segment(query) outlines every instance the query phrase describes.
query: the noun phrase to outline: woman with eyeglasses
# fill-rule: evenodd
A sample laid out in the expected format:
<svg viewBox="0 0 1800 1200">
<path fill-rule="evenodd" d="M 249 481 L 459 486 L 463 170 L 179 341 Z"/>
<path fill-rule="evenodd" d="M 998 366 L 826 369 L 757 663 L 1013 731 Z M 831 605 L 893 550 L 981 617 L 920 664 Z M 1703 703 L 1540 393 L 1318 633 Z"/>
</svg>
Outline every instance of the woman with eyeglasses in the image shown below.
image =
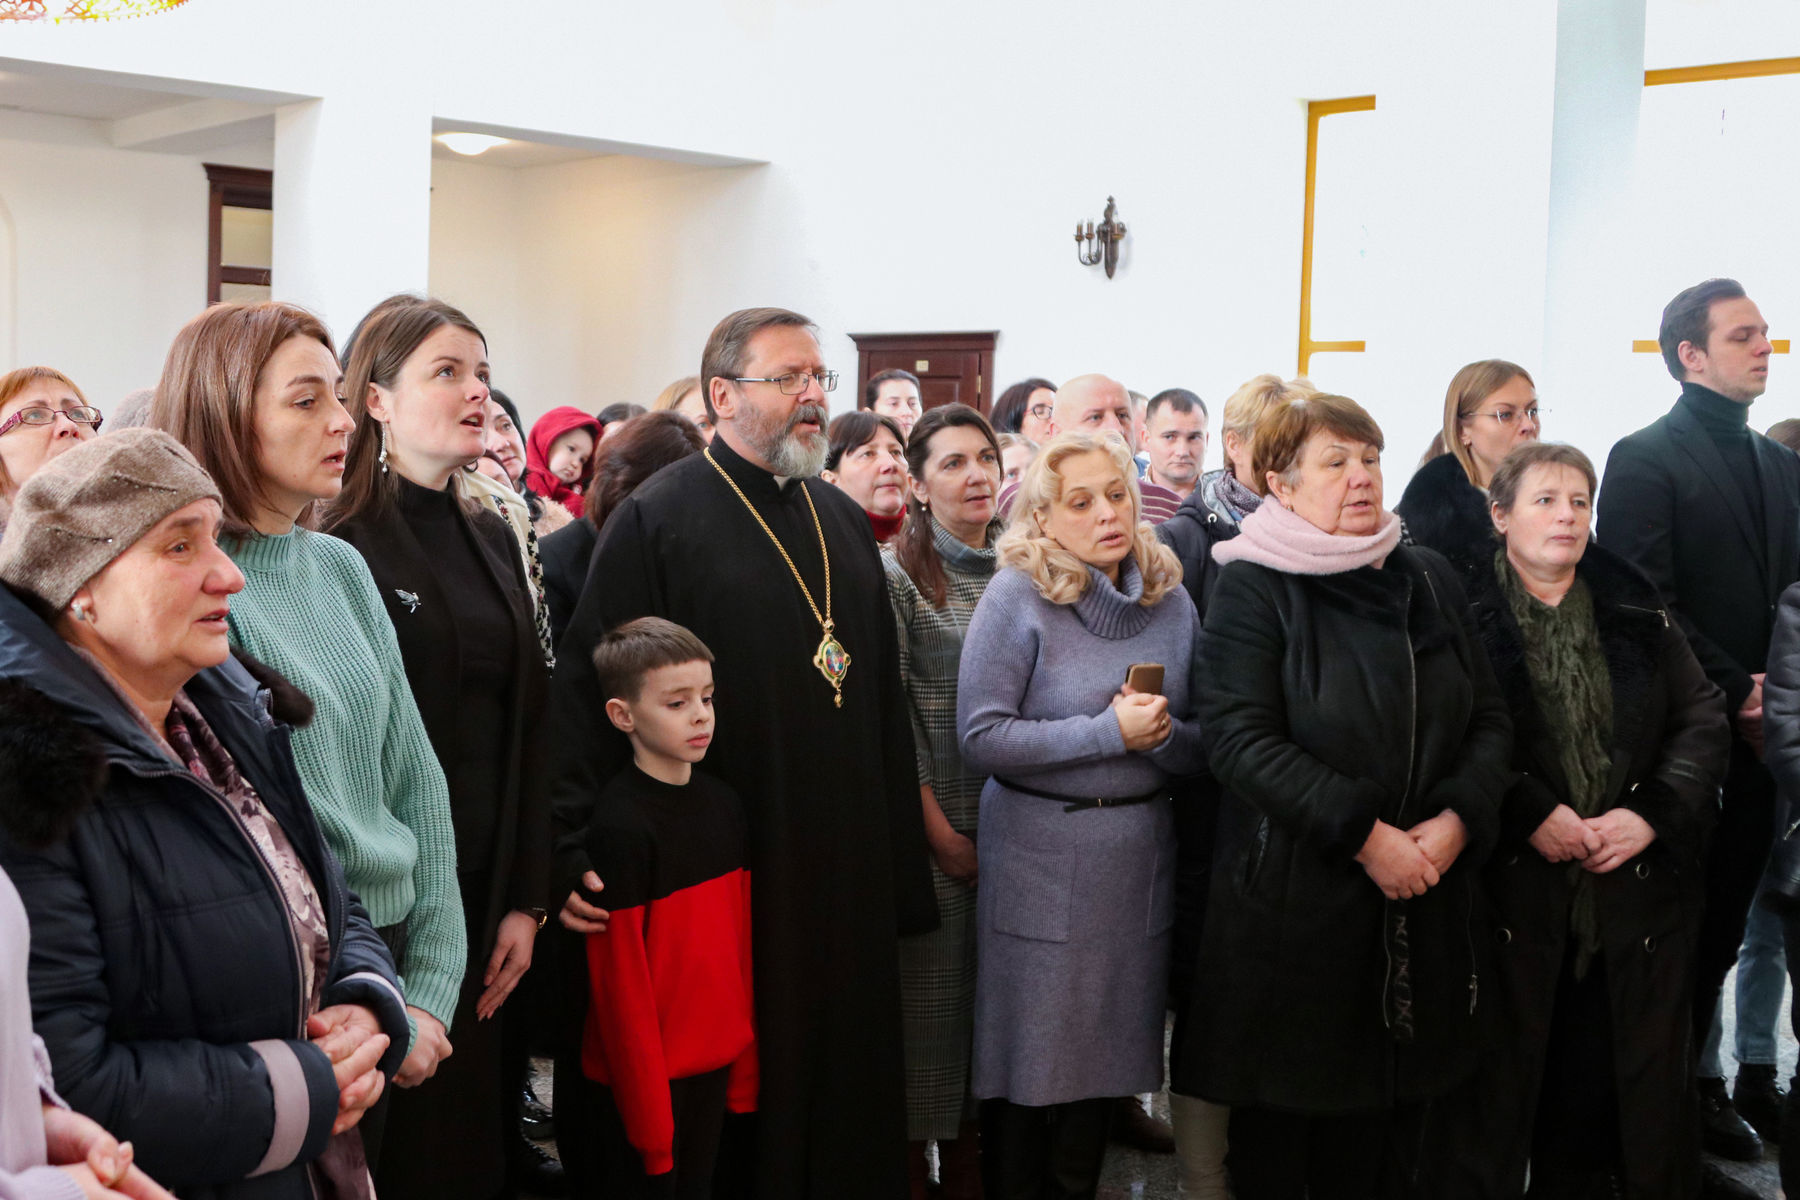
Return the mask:
<svg viewBox="0 0 1800 1200">
<path fill-rule="evenodd" d="M 1498 466 L 1515 447 L 1539 439 L 1541 414 L 1533 381 L 1524 367 L 1502 360 L 1482 360 L 1465 365 L 1453 376 L 1446 394 L 1443 425 L 1396 507 L 1411 543 L 1439 551 L 1466 580 L 1476 567 L 1488 564 L 1496 546 L 1488 513 L 1488 488 Z"/>
<path fill-rule="evenodd" d="M 997 434 L 1015 433 L 1041 446 L 1051 435 L 1055 385 L 1047 379 L 1032 377 L 1010 386 L 1001 393 L 992 410 L 992 426 Z"/>
<path fill-rule="evenodd" d="M 50 459 L 94 436 L 101 426 L 102 413 L 88 404 L 81 390 L 69 378 L 51 367 L 23 367 L 0 376 L 0 526 L 14 496 L 25 481 Z"/>
</svg>

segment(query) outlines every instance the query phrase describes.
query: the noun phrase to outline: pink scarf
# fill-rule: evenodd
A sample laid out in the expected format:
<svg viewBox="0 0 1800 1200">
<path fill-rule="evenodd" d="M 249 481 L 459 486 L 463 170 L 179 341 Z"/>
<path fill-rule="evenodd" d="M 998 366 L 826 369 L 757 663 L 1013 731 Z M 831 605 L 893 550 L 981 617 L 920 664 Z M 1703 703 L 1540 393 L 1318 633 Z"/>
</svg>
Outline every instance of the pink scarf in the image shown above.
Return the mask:
<svg viewBox="0 0 1800 1200">
<path fill-rule="evenodd" d="M 1241 559 L 1287 573 L 1306 575 L 1330 575 L 1370 565 L 1380 567 L 1401 539 L 1401 521 L 1392 511 L 1384 511 L 1378 532 L 1364 536 L 1329 535 L 1276 501 L 1265 502 L 1241 522 L 1239 536 L 1213 545 L 1213 558 L 1221 565 Z"/>
</svg>

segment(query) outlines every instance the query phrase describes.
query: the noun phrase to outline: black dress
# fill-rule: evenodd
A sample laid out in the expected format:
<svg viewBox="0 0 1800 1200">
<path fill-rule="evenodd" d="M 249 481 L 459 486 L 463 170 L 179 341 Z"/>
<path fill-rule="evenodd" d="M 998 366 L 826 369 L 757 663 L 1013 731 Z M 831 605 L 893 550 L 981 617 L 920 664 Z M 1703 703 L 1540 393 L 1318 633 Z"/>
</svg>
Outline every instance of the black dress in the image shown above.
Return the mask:
<svg viewBox="0 0 1800 1200">
<path fill-rule="evenodd" d="M 761 1088 L 752 1166 L 742 1168 L 765 1200 L 850 1200 L 905 1197 L 907 1186 L 897 938 L 935 926 L 912 730 L 899 678 L 897 636 L 883 571 L 866 515 L 847 495 L 816 480 L 778 482 L 718 439 L 710 450 L 781 540 L 822 609 L 825 604 L 824 569 L 809 494 L 828 546 L 836 633 L 851 657 L 841 708 L 811 659 L 822 633 L 781 556 L 705 455 L 695 455 L 658 472 L 609 518 L 556 671 L 551 789 L 557 835 L 556 879 L 567 890 L 589 864 L 582 836 L 603 786 L 629 759 L 628 744 L 611 730 L 587 648 L 609 627 L 641 615 L 659 615 L 689 627 L 714 651 L 718 722 L 704 768 L 736 789 L 746 805 L 755 893 L 752 913 Z M 559 1089 L 558 1135 L 578 1137 Z"/>
<path fill-rule="evenodd" d="M 395 1092 L 383 1139 L 376 1191 L 381 1197 L 460 1197 L 489 1200 L 505 1187 L 505 1145 L 513 1124 L 507 1081 L 523 1051 L 516 991 L 498 1019 L 478 1022 L 474 1010 L 499 921 L 509 910 L 539 908 L 546 904 L 547 812 L 537 774 L 545 680 L 520 559 L 511 531 L 493 513 L 466 510 L 452 489 L 437 492 L 400 479 L 396 504 L 331 529 L 362 552 L 394 624 L 406 669 L 426 730 L 447 778 L 457 845 L 458 879 L 468 926 L 469 960 L 450 1035 L 454 1053 L 424 1085 Z"/>
</svg>

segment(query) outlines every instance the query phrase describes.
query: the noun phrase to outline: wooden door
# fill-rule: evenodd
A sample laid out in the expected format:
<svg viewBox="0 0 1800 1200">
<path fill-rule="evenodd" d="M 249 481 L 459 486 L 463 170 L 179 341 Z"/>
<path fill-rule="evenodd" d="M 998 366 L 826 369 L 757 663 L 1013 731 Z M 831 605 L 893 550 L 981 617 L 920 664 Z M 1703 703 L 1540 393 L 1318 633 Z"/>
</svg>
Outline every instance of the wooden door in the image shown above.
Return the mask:
<svg viewBox="0 0 1800 1200">
<path fill-rule="evenodd" d="M 921 402 L 924 409 L 961 402 L 987 415 L 992 405 L 993 376 L 992 367 L 997 331 L 980 332 L 895 334 L 850 334 L 858 349 L 858 370 L 855 396 L 860 407 L 866 380 L 884 371 L 899 368 L 910 372 L 920 379 Z"/>
</svg>

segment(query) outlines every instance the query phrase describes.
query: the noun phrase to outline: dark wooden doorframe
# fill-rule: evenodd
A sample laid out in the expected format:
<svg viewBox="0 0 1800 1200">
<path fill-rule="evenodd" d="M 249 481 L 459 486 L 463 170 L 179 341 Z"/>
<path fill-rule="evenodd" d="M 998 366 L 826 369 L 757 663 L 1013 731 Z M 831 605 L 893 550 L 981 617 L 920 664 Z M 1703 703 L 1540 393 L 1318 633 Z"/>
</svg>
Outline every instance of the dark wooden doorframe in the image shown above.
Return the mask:
<svg viewBox="0 0 1800 1200">
<path fill-rule="evenodd" d="M 985 415 L 991 410 L 993 386 L 993 358 L 999 331 L 968 332 L 884 333 L 849 334 L 859 350 L 855 400 L 860 407 L 867 380 L 880 372 L 898 367 L 920 377 L 922 406 L 926 409 L 953 402 L 967 403 Z"/>
</svg>

